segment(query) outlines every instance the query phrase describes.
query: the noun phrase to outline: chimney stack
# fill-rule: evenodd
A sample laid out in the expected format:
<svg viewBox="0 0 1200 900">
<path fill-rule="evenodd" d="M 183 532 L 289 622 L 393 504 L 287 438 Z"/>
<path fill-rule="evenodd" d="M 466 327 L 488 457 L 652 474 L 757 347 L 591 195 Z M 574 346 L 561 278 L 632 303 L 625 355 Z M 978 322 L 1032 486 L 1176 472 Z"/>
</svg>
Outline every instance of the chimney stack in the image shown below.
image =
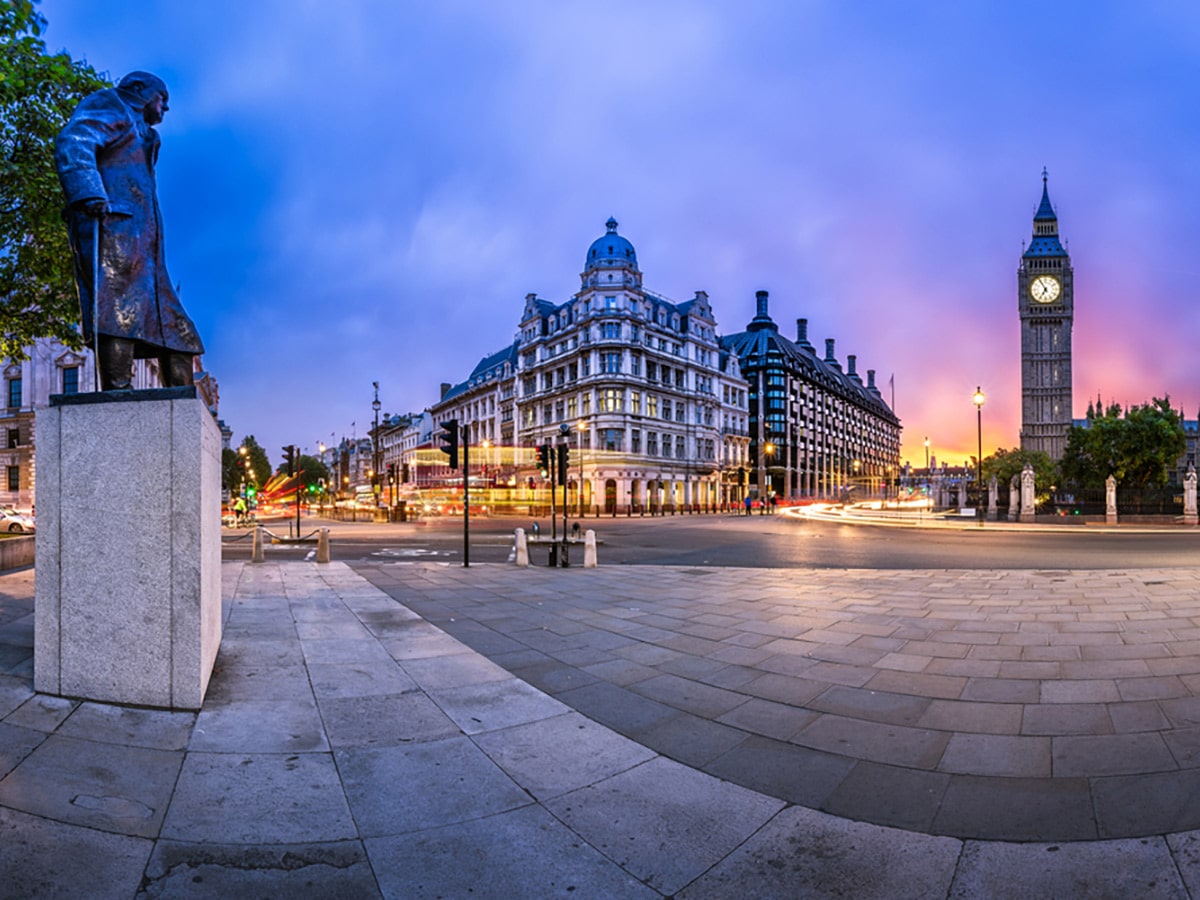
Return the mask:
<svg viewBox="0 0 1200 900">
<path fill-rule="evenodd" d="M 446 383 L 442 382 L 440 386 L 440 395 L 439 399 L 444 398 L 452 386 L 450 383 Z"/>
<path fill-rule="evenodd" d="M 761 318 L 768 318 L 768 291 L 764 290 L 760 290 L 756 292 L 756 300 L 757 308 L 756 317 Z"/>
<path fill-rule="evenodd" d="M 825 355 L 825 362 L 837 365 L 835 353 L 835 339 L 827 338 L 825 341 L 826 348 Z"/>
</svg>

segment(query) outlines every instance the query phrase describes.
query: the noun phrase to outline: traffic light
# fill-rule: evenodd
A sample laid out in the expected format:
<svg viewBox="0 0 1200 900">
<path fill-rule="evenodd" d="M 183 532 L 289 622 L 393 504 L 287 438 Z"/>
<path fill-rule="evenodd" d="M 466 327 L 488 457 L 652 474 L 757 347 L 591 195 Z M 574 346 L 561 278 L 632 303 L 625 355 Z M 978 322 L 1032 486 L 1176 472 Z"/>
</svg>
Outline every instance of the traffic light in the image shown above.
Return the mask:
<svg viewBox="0 0 1200 900">
<path fill-rule="evenodd" d="M 441 450 L 449 456 L 449 468 L 454 469 L 459 469 L 459 431 L 457 419 L 450 419 L 442 423 L 441 444 Z"/>
<path fill-rule="evenodd" d="M 558 464 L 558 485 L 563 486 L 567 485 L 567 477 L 569 462 L 569 445 L 563 444 L 557 448 Z"/>
<path fill-rule="evenodd" d="M 387 467 L 387 479 L 389 485 L 395 485 L 395 471 L 396 467 L 394 463 L 389 463 Z"/>
<path fill-rule="evenodd" d="M 295 473 L 296 449 L 294 445 L 287 445 L 283 447 L 283 460 L 286 468 L 286 472 L 289 477 L 293 477 Z"/>
<path fill-rule="evenodd" d="M 547 444 L 537 446 L 538 460 L 538 468 L 542 471 L 543 477 L 547 476 L 551 473 L 553 464 L 552 459 L 553 447 Z"/>
</svg>

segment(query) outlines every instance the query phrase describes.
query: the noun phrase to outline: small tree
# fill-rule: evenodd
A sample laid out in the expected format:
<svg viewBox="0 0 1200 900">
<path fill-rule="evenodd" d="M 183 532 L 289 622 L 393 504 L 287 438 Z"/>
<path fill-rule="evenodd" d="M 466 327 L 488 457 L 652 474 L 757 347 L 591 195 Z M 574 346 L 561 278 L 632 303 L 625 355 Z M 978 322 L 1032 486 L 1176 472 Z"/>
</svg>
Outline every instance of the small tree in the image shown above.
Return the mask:
<svg viewBox="0 0 1200 900">
<path fill-rule="evenodd" d="M 1087 427 L 1070 428 L 1062 465 L 1064 479 L 1079 487 L 1099 489 L 1111 474 L 1121 486 L 1139 488 L 1163 487 L 1168 483 L 1171 471 L 1186 449 L 1186 438 L 1180 414 L 1170 407 L 1169 398 L 1163 397 L 1139 406 L 1132 407 L 1122 415 L 1122 409 L 1115 404 L 1090 419 Z"/>
<path fill-rule="evenodd" d="M 1036 500 L 1039 504 L 1048 499 L 1059 482 L 1060 474 L 1058 467 L 1048 454 L 1042 451 L 1030 451 L 1017 448 L 1012 450 L 1001 448 L 992 455 L 984 459 L 982 468 L 985 486 L 994 476 L 1001 490 L 1009 486 L 1013 477 L 1020 475 L 1026 464 L 1031 465 L 1034 471 Z"/>
<path fill-rule="evenodd" d="M 41 37 L 47 22 L 35 9 L 35 0 L 8 0 L 0 5 L 0 357 L 24 358 L 27 347 L 38 337 L 56 337 L 68 346 L 78 347 L 82 340 L 76 328 L 80 313 L 67 232 L 62 219 L 64 200 L 53 160 L 54 140 L 83 96 L 112 85 L 86 64 L 74 61 L 66 52 L 48 54 Z"/>
</svg>

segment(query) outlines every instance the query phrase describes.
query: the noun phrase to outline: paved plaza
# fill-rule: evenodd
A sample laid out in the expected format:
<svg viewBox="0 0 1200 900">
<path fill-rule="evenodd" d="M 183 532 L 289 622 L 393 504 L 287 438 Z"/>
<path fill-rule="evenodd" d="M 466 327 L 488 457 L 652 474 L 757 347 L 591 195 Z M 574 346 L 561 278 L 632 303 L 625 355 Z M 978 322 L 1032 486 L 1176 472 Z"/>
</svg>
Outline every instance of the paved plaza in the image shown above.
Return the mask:
<svg viewBox="0 0 1200 900">
<path fill-rule="evenodd" d="M 267 563 L 225 563 L 222 584 L 233 605 L 209 693 L 199 714 L 132 709 L 42 696 L 32 691 L 33 579 L 30 569 L 0 575 L 0 896 L 120 897 L 312 896 L 319 897 L 1185 897 L 1200 893 L 1200 756 L 1200 571 L 1012 572 L 697 569 L 680 567 L 536 568 L 418 564 Z"/>
</svg>

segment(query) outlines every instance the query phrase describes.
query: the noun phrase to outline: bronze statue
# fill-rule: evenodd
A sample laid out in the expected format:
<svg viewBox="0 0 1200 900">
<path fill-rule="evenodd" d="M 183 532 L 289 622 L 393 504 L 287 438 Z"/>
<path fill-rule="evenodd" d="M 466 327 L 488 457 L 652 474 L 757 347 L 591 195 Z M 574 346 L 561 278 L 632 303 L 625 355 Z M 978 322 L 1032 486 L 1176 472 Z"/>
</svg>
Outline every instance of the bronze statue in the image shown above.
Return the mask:
<svg viewBox="0 0 1200 900">
<path fill-rule="evenodd" d="M 153 127 L 168 109 L 168 90 L 160 79 L 146 72 L 132 72 L 121 79 L 116 88 L 100 90 L 84 98 L 56 138 L 55 163 L 68 205 L 65 211 L 81 303 L 84 336 L 96 349 L 101 390 L 129 390 L 134 358 L 158 358 L 163 386 L 192 385 L 193 357 L 204 352 L 194 325 L 185 312 L 167 273 L 154 169 L 161 140 Z"/>
</svg>

